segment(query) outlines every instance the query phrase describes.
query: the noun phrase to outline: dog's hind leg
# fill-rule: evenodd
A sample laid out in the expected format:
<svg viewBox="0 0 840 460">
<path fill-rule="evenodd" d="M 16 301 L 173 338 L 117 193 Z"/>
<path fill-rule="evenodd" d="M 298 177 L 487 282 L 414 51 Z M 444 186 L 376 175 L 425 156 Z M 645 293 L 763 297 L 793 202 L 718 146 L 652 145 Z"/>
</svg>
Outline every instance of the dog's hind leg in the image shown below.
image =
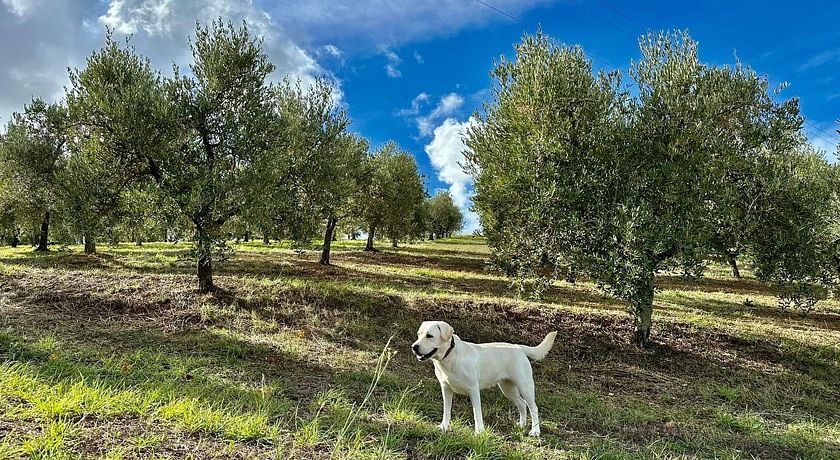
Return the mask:
<svg viewBox="0 0 840 460">
<path fill-rule="evenodd" d="M 499 387 L 503 394 L 517 407 L 519 414 L 519 427 L 524 428 L 526 424 L 527 420 L 526 402 L 525 401 L 520 394 L 518 387 L 510 380 L 505 380 L 499 383 Z"/>
<path fill-rule="evenodd" d="M 528 380 L 523 382 L 516 382 L 518 389 L 530 412 L 531 416 L 532 427 L 529 436 L 538 437 L 540 436 L 540 423 L 538 409 L 535 399 L 535 388 L 532 380 Z"/>
</svg>

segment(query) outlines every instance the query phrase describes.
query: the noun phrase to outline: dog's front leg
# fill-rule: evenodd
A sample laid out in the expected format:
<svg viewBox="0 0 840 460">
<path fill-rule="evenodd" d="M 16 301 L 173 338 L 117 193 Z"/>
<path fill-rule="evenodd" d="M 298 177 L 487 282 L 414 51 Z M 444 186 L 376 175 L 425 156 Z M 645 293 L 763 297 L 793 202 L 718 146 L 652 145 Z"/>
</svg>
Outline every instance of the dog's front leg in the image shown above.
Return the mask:
<svg viewBox="0 0 840 460">
<path fill-rule="evenodd" d="M 481 406 L 480 389 L 475 388 L 470 391 L 470 399 L 473 407 L 475 428 L 475 433 L 479 434 L 484 431 L 484 427 L 482 410 Z"/>
<path fill-rule="evenodd" d="M 442 421 L 439 427 L 442 431 L 447 431 L 449 428 L 451 420 L 451 413 L 453 397 L 453 391 L 449 387 L 445 385 L 441 385 L 441 387 L 443 398 L 443 414 Z"/>
</svg>

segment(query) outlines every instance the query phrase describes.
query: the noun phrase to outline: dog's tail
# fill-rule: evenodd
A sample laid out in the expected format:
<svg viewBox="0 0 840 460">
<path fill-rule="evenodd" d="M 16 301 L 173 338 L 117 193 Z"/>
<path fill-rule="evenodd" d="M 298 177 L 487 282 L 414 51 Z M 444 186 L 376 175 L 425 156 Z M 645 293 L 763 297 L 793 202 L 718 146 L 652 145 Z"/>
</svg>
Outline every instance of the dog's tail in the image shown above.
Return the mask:
<svg viewBox="0 0 840 460">
<path fill-rule="evenodd" d="M 526 346 L 522 346 L 522 349 L 527 356 L 535 361 L 542 360 L 546 356 L 553 346 L 558 331 L 554 331 L 549 333 L 539 345 L 534 347 Z"/>
</svg>

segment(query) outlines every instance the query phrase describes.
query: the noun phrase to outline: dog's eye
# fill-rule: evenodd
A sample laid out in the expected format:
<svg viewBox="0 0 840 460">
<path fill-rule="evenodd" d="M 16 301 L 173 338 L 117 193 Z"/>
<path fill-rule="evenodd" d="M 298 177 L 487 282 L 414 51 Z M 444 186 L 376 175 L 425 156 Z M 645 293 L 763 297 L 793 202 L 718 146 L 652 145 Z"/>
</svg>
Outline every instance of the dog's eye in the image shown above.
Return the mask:
<svg viewBox="0 0 840 460">
<path fill-rule="evenodd" d="M 434 337 L 430 334 L 426 334 L 426 338 L 432 338 Z"/>
</svg>

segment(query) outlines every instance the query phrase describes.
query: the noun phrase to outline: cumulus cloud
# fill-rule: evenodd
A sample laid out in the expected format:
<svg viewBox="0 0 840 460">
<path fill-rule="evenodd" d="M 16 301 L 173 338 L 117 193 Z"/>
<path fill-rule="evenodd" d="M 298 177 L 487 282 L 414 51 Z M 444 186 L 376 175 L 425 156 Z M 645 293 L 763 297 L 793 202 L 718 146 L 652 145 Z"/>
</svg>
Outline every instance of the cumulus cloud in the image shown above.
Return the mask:
<svg viewBox="0 0 840 460">
<path fill-rule="evenodd" d="M 471 233 L 480 227 L 478 216 L 471 210 L 473 190 L 472 186 L 473 182 L 472 177 L 465 172 L 462 167 L 464 163 L 464 152 L 467 148 L 463 139 L 468 129 L 476 124 L 477 120 L 472 117 L 462 123 L 449 117 L 433 130 L 433 139 L 424 148 L 435 171 L 439 180 L 449 185 L 449 191 L 455 203 L 464 213 L 464 232 Z"/>
<path fill-rule="evenodd" d="M 424 63 L 424 59 L 422 55 L 419 52 L 415 51 L 413 53 L 415 61 L 419 64 L 423 64 Z"/>
<path fill-rule="evenodd" d="M 90 51 L 101 46 L 105 26 L 112 27 L 117 34 L 133 36 L 132 43 L 159 68 L 168 72 L 173 62 L 183 67 L 190 61 L 188 42 L 196 20 L 206 23 L 218 17 L 238 23 L 245 19 L 253 31 L 264 38 L 267 52 L 278 68 L 271 78 L 279 79 L 287 73 L 299 78 L 306 84 L 311 83 L 313 76 L 325 72 L 315 58 L 338 58 L 334 53 L 337 49 L 343 55 L 363 50 L 368 51 L 384 44 L 392 48 L 414 41 L 449 35 L 470 27 L 477 27 L 490 22 L 504 22 L 506 18 L 476 2 L 445 0 L 390 0 L 386 3 L 379 0 L 287 0 L 281 3 L 262 0 L 0 0 L 0 103 L 0 120 L 5 121 L 13 110 L 18 110 L 35 95 L 51 99 L 59 98 L 68 82 L 67 67 L 82 67 Z M 555 0 L 495 0 L 494 6 L 515 14 Z M 401 74 L 398 63 L 389 62 L 386 71 L 393 77 Z M 325 43 L 341 43 L 343 49 L 331 48 Z M 341 99 L 339 83 L 336 79 L 337 98 Z"/>
<path fill-rule="evenodd" d="M 316 60 L 318 49 L 312 54 L 261 6 L 254 0 L 111 0 L 104 2 L 86 2 L 71 0 L 0 0 L 0 57 L 5 65 L 0 70 L 0 121 L 5 123 L 12 111 L 19 111 L 34 95 L 55 101 L 63 96 L 63 87 L 69 83 L 67 68 L 82 67 L 89 52 L 101 46 L 106 26 L 112 28 L 117 35 L 131 36 L 131 43 L 159 69 L 168 72 L 174 63 L 186 71 L 191 59 L 188 38 L 193 35 L 196 20 L 206 25 L 218 17 L 238 25 L 245 20 L 252 32 L 263 39 L 264 49 L 277 68 L 269 78 L 277 82 L 287 75 L 300 79 L 304 87 L 312 84 L 316 76 L 323 75 L 332 79 L 336 100 L 342 99 L 340 82 L 329 76 Z M 333 45 L 322 49 L 334 57 L 342 52 Z"/>
<path fill-rule="evenodd" d="M 464 103 L 464 98 L 460 95 L 453 92 L 442 97 L 434 109 L 430 113 L 416 118 L 418 129 L 421 136 L 428 136 L 432 135 L 432 130 L 435 124 L 441 120 L 455 114 L 460 110 Z"/>
<path fill-rule="evenodd" d="M 288 75 L 301 80 L 305 87 L 313 83 L 315 76 L 324 73 L 320 65 L 279 26 L 269 14 L 252 0 L 211 0 L 189 1 L 161 0 L 110 0 L 107 12 L 99 17 L 99 22 L 121 34 L 132 35 L 132 42 L 158 66 L 165 68 L 173 62 L 185 68 L 191 60 L 188 39 L 193 33 L 196 20 L 205 25 L 218 18 L 238 24 L 244 21 L 252 32 L 263 40 L 263 46 L 266 53 L 277 68 L 269 78 L 276 82 Z M 330 51 L 339 51 L 333 46 Z"/>
</svg>

